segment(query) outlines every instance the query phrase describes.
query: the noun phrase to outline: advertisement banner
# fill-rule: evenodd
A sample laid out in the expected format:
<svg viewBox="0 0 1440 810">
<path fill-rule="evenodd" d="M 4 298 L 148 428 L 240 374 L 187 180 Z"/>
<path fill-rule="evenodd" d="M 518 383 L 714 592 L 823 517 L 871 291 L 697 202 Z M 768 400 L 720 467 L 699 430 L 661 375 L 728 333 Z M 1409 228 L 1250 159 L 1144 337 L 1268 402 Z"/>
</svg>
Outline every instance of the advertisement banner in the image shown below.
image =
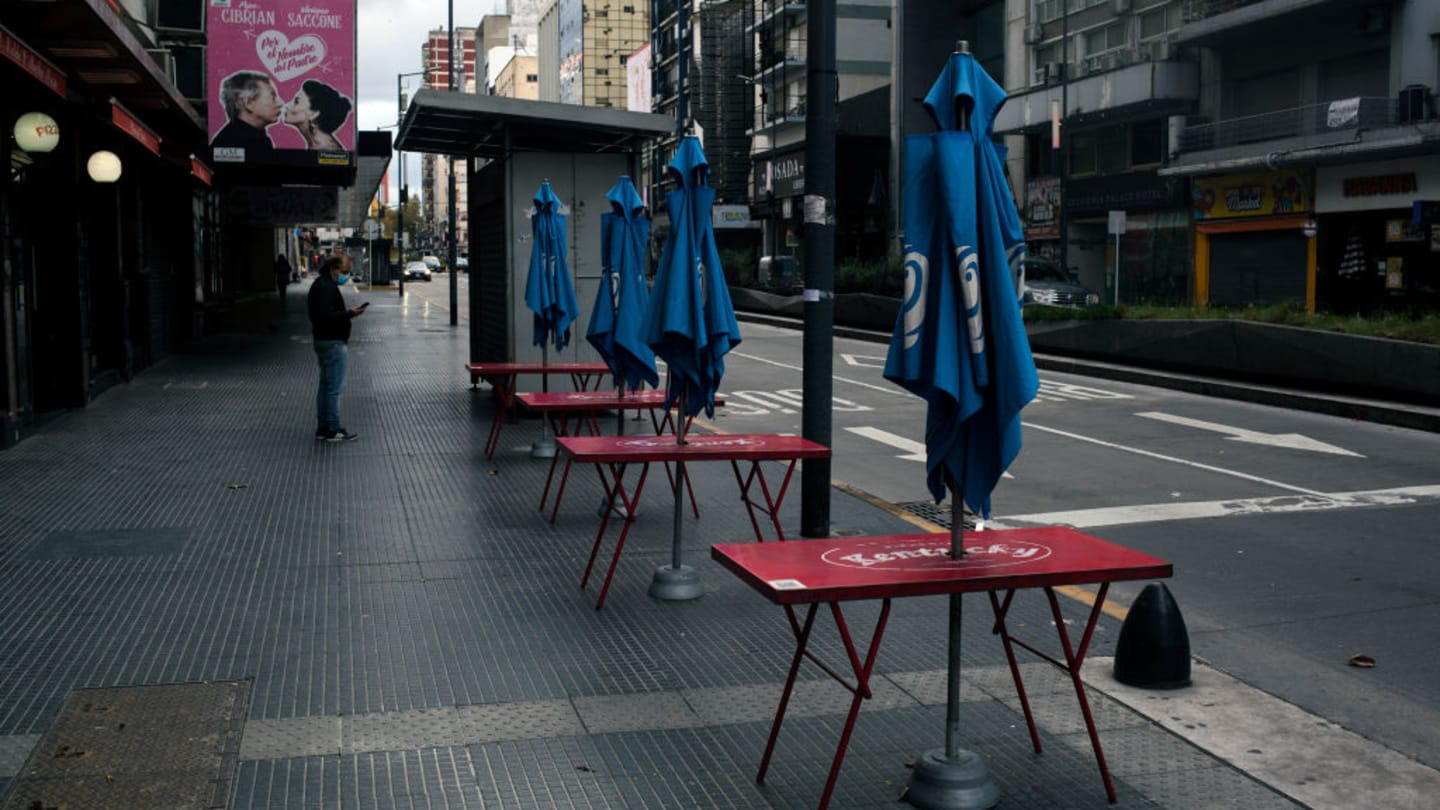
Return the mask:
<svg viewBox="0 0 1440 810">
<path fill-rule="evenodd" d="M 348 165 L 355 145 L 355 0 L 208 0 L 208 119 L 214 164 Z"/>
<path fill-rule="evenodd" d="M 1225 218 L 1285 215 L 1314 210 L 1312 191 L 1313 183 L 1310 173 L 1301 171 L 1275 171 L 1205 177 L 1192 179 L 1192 212 L 1196 220 Z"/>
<path fill-rule="evenodd" d="M 1024 216 L 1025 225 L 1024 230 L 1026 240 L 1050 240 L 1059 238 L 1060 185 L 1058 177 L 1040 177 L 1026 181 Z"/>
</svg>

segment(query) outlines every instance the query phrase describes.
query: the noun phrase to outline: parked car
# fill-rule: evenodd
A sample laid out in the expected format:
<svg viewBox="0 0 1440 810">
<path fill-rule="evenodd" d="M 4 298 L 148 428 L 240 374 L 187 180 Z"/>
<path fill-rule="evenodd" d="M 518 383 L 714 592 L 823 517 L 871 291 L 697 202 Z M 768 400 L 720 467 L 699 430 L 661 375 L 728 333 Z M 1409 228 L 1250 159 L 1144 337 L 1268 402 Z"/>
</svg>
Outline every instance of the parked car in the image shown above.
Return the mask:
<svg viewBox="0 0 1440 810">
<path fill-rule="evenodd" d="M 1080 283 L 1073 273 L 1064 271 L 1057 263 L 1041 259 L 1026 259 L 1024 263 L 1024 285 L 1021 298 L 1022 306 L 1035 305 L 1080 308 L 1099 304 L 1098 296 Z"/>
<path fill-rule="evenodd" d="M 456 267 L 459 272 L 468 272 L 468 257 L 460 256 L 456 260 Z"/>
<path fill-rule="evenodd" d="M 444 270 L 441 260 L 437 256 L 427 255 L 422 257 L 423 263 L 433 272 L 443 272 Z"/>
<path fill-rule="evenodd" d="M 420 280 L 428 282 L 432 280 L 432 272 L 430 267 L 423 261 L 411 261 L 406 264 L 404 268 L 404 280 Z"/>
</svg>

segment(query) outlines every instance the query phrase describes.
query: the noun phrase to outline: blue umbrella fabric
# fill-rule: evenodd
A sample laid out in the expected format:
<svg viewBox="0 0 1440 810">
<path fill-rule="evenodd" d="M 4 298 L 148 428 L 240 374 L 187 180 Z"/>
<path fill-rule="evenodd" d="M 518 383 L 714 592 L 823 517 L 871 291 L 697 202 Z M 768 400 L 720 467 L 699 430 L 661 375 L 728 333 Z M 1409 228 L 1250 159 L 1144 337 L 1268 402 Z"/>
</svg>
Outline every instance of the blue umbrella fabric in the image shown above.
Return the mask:
<svg viewBox="0 0 1440 810">
<path fill-rule="evenodd" d="M 650 220 L 644 216 L 645 204 L 628 176 L 623 176 L 606 194 L 612 210 L 601 217 L 601 253 L 602 275 L 586 336 L 608 365 L 617 385 L 632 391 L 639 390 L 643 382 L 655 387 L 658 383 L 654 352 L 645 342 L 645 320 L 648 315 L 650 296 L 645 277 L 645 257 L 650 237 Z"/>
<path fill-rule="evenodd" d="M 906 245 L 904 293 L 883 376 L 927 400 L 927 485 L 937 502 L 944 497 L 947 479 L 973 511 L 989 518 L 992 491 L 1021 448 L 1020 410 L 1038 393 L 1038 379 L 1020 313 L 1019 300 L 1025 251 L 1022 227 L 1003 172 L 1004 151 L 992 142 L 994 119 L 1007 96 L 969 54 L 953 54 L 923 103 L 942 131 L 906 138 L 904 222 Z M 968 128 L 961 129 L 960 119 L 968 116 Z"/>
<path fill-rule="evenodd" d="M 646 342 L 668 366 L 667 404 L 679 407 L 687 417 L 703 412 L 714 417 L 714 398 L 724 373 L 724 356 L 742 340 L 719 259 L 710 216 L 716 194 L 708 184 L 709 166 L 697 137 L 686 136 L 666 169 L 677 187 L 666 196 L 672 229 L 661 254 L 647 323 Z"/>
<path fill-rule="evenodd" d="M 525 293 L 526 306 L 534 313 L 532 345 L 543 346 L 552 342 L 557 351 L 563 350 L 570 342 L 570 326 L 578 318 L 579 310 L 567 260 L 567 229 L 565 217 L 560 213 L 561 201 L 547 181 L 542 183 L 535 193 L 531 219 L 533 243 Z"/>
</svg>

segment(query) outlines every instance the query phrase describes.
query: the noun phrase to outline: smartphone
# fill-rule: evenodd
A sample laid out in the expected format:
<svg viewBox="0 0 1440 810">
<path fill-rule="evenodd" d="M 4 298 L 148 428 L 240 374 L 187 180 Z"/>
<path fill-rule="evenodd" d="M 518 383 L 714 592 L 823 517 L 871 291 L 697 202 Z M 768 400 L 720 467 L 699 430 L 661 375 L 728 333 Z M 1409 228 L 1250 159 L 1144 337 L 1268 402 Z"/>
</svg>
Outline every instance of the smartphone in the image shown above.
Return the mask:
<svg viewBox="0 0 1440 810">
<path fill-rule="evenodd" d="M 359 305 L 362 309 L 367 308 L 370 304 L 372 302 L 366 301 L 359 304 Z"/>
</svg>

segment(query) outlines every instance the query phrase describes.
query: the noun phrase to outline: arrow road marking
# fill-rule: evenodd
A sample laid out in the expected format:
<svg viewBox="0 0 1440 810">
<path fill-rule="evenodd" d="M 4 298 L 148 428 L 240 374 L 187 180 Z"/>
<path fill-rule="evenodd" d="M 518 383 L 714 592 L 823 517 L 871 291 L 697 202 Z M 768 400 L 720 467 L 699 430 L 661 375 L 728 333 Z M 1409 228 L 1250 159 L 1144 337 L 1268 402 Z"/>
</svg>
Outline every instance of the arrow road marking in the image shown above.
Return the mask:
<svg viewBox="0 0 1440 810">
<path fill-rule="evenodd" d="M 883 369 L 885 366 L 885 358 L 865 355 L 846 353 L 841 353 L 840 356 L 848 365 L 863 368 L 876 368 Z"/>
<path fill-rule="evenodd" d="M 926 450 L 924 444 L 877 428 L 869 427 L 845 427 L 846 431 L 899 449 L 907 453 L 896 457 L 905 460 L 918 461 L 922 462 L 926 461 Z"/>
<path fill-rule="evenodd" d="M 877 428 L 869 427 L 845 427 L 846 431 L 905 451 L 904 455 L 896 456 L 900 459 L 923 462 L 927 460 L 925 444 Z M 1014 478 L 1010 473 L 1004 472 L 1003 478 Z"/>
<path fill-rule="evenodd" d="M 1255 431 L 1159 412 L 1140 412 L 1137 416 L 1178 425 L 1227 434 L 1227 439 L 1261 445 L 1363 458 L 1363 455 L 1295 433 L 1283 434 L 1272 434 Z"/>
</svg>

